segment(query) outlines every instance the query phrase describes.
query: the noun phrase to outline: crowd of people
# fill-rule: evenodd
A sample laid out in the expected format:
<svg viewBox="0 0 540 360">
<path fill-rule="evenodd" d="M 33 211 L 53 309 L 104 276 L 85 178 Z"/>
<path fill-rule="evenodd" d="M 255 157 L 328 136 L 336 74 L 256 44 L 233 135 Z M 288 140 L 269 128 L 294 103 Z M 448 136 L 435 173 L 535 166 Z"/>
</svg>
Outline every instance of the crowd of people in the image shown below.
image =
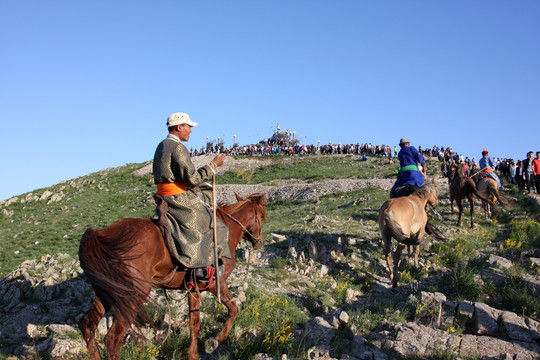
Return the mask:
<svg viewBox="0 0 540 360">
<path fill-rule="evenodd" d="M 377 145 L 369 143 L 344 144 L 340 143 L 316 144 L 301 144 L 286 134 L 276 132 L 273 136 L 256 144 L 244 145 L 234 144 L 230 147 L 225 147 L 222 143 L 215 145 L 210 143 L 200 149 L 191 148 L 190 152 L 192 156 L 208 154 L 218 154 L 254 156 L 281 155 L 348 154 L 361 156 L 365 159 L 369 156 L 386 156 L 393 162 L 397 156 L 399 148 L 385 144 Z M 536 152 L 536 158 L 532 158 L 534 154 L 531 150 L 523 161 L 506 158 L 492 158 L 495 164 L 494 169 L 500 173 L 506 183 L 514 184 L 528 193 L 540 193 L 540 152 Z M 451 163 L 464 163 L 465 176 L 473 176 L 481 170 L 479 162 L 475 157 L 469 158 L 454 152 L 451 147 L 435 146 L 424 148 L 418 146 L 419 153 L 426 157 L 438 159 L 441 163 L 441 173 L 447 178 Z"/>
</svg>

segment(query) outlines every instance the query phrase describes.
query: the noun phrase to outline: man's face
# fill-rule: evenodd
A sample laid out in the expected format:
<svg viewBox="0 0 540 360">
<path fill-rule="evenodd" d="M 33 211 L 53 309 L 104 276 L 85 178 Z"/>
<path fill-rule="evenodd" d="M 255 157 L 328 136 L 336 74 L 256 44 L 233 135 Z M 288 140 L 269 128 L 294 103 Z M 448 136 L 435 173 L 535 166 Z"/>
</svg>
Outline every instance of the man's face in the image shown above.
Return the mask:
<svg viewBox="0 0 540 360">
<path fill-rule="evenodd" d="M 536 155 L 537 159 L 540 159 L 540 152 L 537 152 Z"/>
<path fill-rule="evenodd" d="M 191 131 L 191 127 L 190 126 L 186 124 L 182 124 L 177 127 L 178 136 L 181 141 L 188 141 L 190 136 Z"/>
</svg>

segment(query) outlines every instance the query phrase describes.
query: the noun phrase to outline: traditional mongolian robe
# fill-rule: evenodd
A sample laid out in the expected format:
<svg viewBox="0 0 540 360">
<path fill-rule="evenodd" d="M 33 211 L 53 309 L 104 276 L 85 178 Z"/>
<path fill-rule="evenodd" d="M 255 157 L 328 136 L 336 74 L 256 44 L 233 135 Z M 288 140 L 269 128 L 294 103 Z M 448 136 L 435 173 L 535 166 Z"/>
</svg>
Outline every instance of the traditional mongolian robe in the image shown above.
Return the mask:
<svg viewBox="0 0 540 360">
<path fill-rule="evenodd" d="M 396 189 L 405 185 L 413 185 L 420 187 L 424 182 L 424 175 L 418 170 L 417 163 L 424 164 L 425 160 L 424 158 L 415 147 L 409 146 L 405 146 L 399 151 L 398 156 L 401 168 L 398 172 L 398 178 L 391 190 L 392 195 Z"/>
<path fill-rule="evenodd" d="M 213 170 L 208 164 L 196 170 L 191 160 L 188 150 L 176 136 L 170 135 L 159 144 L 156 150 L 153 163 L 154 181 L 158 188 L 157 196 L 168 204 L 167 215 L 171 237 L 175 244 L 168 244 L 173 256 L 183 265 L 188 268 L 203 268 L 210 265 L 215 265 L 214 254 L 212 196 L 212 186 L 205 181 L 212 179 Z M 218 250 L 218 257 L 232 258 L 228 244 L 228 228 L 217 218 Z"/>
</svg>

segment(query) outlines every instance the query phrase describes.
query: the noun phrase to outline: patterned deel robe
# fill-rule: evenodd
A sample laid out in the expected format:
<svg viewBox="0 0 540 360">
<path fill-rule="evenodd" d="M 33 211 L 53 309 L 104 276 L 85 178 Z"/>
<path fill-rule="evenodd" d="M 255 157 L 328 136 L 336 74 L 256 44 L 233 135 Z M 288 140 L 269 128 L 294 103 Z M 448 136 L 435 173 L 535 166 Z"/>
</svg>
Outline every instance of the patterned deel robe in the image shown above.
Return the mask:
<svg viewBox="0 0 540 360">
<path fill-rule="evenodd" d="M 214 264 L 214 254 L 212 196 L 212 186 L 205 181 L 212 179 L 212 169 L 208 164 L 196 170 L 191 160 L 188 150 L 176 136 L 170 135 L 159 144 L 154 155 L 153 165 L 154 183 L 162 183 L 181 182 L 187 186 L 187 191 L 182 194 L 162 197 L 168 204 L 167 215 L 171 237 L 174 241 L 174 246 L 170 246 L 172 253 L 171 255 L 187 268 L 200 268 Z M 217 218 L 218 252 L 218 257 L 232 258 L 228 244 L 228 228 Z"/>
</svg>

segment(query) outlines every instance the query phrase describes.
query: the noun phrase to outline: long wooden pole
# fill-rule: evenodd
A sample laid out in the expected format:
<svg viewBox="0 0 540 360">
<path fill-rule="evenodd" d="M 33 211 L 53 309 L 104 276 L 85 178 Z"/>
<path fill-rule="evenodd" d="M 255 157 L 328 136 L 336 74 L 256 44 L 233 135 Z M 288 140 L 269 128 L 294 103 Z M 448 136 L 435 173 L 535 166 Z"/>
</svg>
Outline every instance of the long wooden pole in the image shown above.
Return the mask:
<svg viewBox="0 0 540 360">
<path fill-rule="evenodd" d="M 216 278 L 217 294 L 218 302 L 221 303 L 220 282 L 219 266 L 218 251 L 217 227 L 217 216 L 216 211 L 217 207 L 216 198 L 216 193 L 215 174 L 213 174 L 212 181 L 213 206 L 213 228 L 214 244 L 215 266 L 216 270 L 215 274 Z"/>
</svg>

